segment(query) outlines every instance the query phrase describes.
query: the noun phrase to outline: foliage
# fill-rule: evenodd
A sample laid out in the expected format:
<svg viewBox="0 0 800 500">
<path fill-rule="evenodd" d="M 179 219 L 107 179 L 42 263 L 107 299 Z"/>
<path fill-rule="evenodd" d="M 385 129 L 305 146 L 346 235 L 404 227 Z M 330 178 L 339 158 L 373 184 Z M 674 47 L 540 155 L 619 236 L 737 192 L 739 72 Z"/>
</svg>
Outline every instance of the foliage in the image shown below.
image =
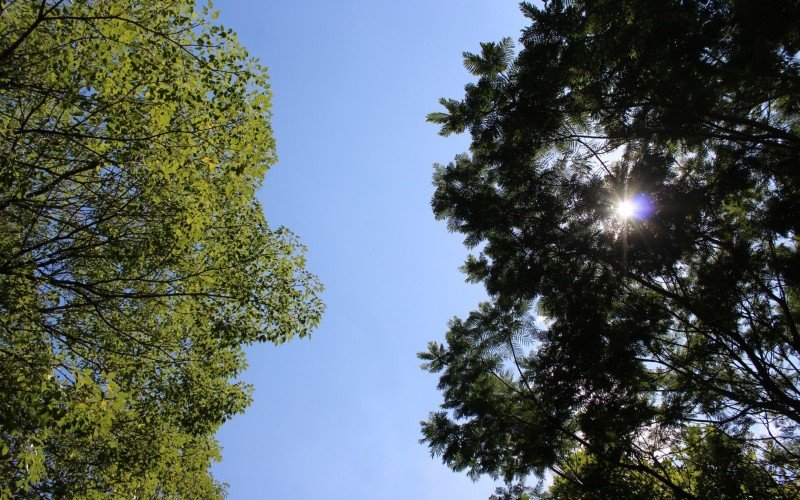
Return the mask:
<svg viewBox="0 0 800 500">
<path fill-rule="evenodd" d="M 741 440 L 734 439 L 717 429 L 692 426 L 683 431 L 681 446 L 660 457 L 659 464 L 664 475 L 686 492 L 700 498 L 792 498 L 793 490 L 776 486 L 766 470 L 756 464 L 754 450 Z M 541 496 L 544 500 L 605 498 L 614 499 L 668 499 L 674 497 L 674 492 L 652 476 L 635 469 L 607 468 L 594 457 L 581 450 L 577 452 L 565 462 L 570 474 L 556 478 L 548 492 Z M 647 466 L 654 467 L 656 463 L 650 462 Z"/>
<path fill-rule="evenodd" d="M 216 11 L 189 0 L 142 2 L 131 0 L 15 0 L 0 3 L 0 372 L 0 497 L 148 497 L 213 498 L 225 493 L 208 472 L 210 461 L 220 459 L 214 433 L 222 423 L 248 405 L 251 388 L 234 378 L 246 367 L 242 346 L 263 340 L 278 343 L 310 333 L 322 311 L 317 280 L 304 269 L 303 247 L 287 229 L 269 229 L 254 195 L 275 156 L 266 68 L 250 57 L 232 32 L 215 23 Z"/>
<path fill-rule="evenodd" d="M 523 32 L 518 54 L 510 40 L 482 44 L 480 54 L 464 54 L 465 65 L 478 80 L 466 86 L 464 100 L 442 99 L 445 111 L 428 115 L 444 134 L 470 132 L 470 151 L 435 169 L 433 211 L 475 251 L 462 267 L 471 282 L 482 282 L 491 298 L 465 319 L 453 319 L 444 344 L 433 342 L 421 356 L 428 371 L 440 373 L 443 407 L 423 423 L 424 442 L 452 468 L 512 480 L 551 471 L 560 477 L 554 491 L 581 487 L 585 498 L 597 498 L 617 487 L 663 492 L 668 498 L 717 497 L 710 491 L 726 482 L 740 491 L 755 491 L 745 476 L 765 481 L 770 495 L 796 497 L 799 493 L 800 353 L 800 254 L 797 250 L 800 202 L 800 7 L 797 2 L 604 0 L 547 2 L 543 9 L 523 2 L 522 10 L 532 23 Z M 690 461 L 670 457 L 693 449 L 691 429 L 700 425 L 706 449 L 730 450 L 748 474 L 723 477 L 696 471 L 723 455 L 696 456 Z"/>
</svg>

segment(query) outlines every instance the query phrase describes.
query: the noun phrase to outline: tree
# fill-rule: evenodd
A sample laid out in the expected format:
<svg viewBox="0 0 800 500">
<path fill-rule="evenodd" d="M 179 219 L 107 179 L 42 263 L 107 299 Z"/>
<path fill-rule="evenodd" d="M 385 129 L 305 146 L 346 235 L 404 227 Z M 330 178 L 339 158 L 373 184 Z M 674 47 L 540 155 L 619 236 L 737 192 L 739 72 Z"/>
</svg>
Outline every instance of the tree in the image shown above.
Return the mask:
<svg viewBox="0 0 800 500">
<path fill-rule="evenodd" d="M 193 0 L 146 2 L 131 0 L 19 0 L 0 3 L 0 372 L 0 497 L 149 497 L 214 498 L 225 492 L 208 471 L 211 460 L 220 459 L 214 434 L 222 423 L 248 405 L 251 387 L 234 379 L 245 367 L 243 345 L 266 341 L 277 343 L 308 334 L 318 322 L 322 310 L 317 279 L 305 270 L 304 248 L 286 228 L 270 229 L 254 196 L 267 170 L 276 160 L 269 120 L 270 95 L 266 70 L 239 45 L 233 32 L 215 23 L 216 13 L 210 4 L 199 8 Z"/>
<path fill-rule="evenodd" d="M 453 319 L 444 344 L 433 342 L 421 356 L 428 371 L 440 373 L 443 407 L 422 424 L 423 441 L 452 468 L 513 480 L 549 471 L 588 498 L 601 497 L 615 484 L 642 481 L 676 498 L 704 497 L 701 486 L 681 479 L 691 470 L 689 430 L 698 425 L 723 442 L 736 443 L 746 467 L 769 479 L 770 494 L 795 498 L 800 492 L 800 391 L 799 364 L 800 262 L 798 239 L 800 200 L 800 6 L 796 2 L 604 0 L 547 2 L 543 9 L 523 2 L 521 8 L 532 24 L 523 31 L 518 54 L 509 39 L 482 45 L 479 54 L 464 53 L 465 65 L 478 80 L 466 86 L 463 100 L 441 99 L 445 110 L 428 115 L 444 134 L 470 132 L 470 151 L 435 169 L 433 211 L 475 251 L 462 267 L 469 281 L 484 283 L 490 299 L 465 319 Z M 586 482 L 580 472 L 591 470 L 594 481 Z M 576 457 L 592 467 L 574 468 Z"/>
<path fill-rule="evenodd" d="M 684 491 L 690 492 L 700 498 L 792 498 L 792 488 L 776 486 L 768 472 L 756 463 L 754 450 L 741 440 L 733 439 L 725 433 L 712 427 L 689 426 L 682 435 L 682 446 L 660 460 L 660 465 L 665 476 Z M 547 500 L 568 499 L 584 499 L 605 498 L 641 499 L 645 500 L 674 498 L 674 492 L 650 475 L 640 471 L 618 468 L 610 470 L 597 462 L 595 457 L 581 451 L 574 454 L 566 463 L 573 477 L 579 479 L 579 483 L 560 477 L 556 478 L 551 488 L 540 497 Z M 649 462 L 649 468 L 657 465 Z"/>
</svg>

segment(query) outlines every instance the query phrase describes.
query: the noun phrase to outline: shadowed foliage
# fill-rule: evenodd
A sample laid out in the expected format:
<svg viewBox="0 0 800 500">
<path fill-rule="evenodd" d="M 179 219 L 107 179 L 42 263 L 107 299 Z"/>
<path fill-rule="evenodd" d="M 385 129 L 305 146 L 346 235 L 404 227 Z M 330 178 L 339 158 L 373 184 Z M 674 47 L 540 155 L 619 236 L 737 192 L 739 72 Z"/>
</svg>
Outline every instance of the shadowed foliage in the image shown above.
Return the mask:
<svg viewBox="0 0 800 500">
<path fill-rule="evenodd" d="M 800 496 L 798 432 L 800 421 L 799 332 L 800 255 L 797 250 L 800 206 L 800 6 L 797 2 L 604 0 L 547 2 L 542 8 L 523 2 L 522 11 L 530 20 L 516 52 L 510 39 L 481 45 L 480 53 L 464 55 L 465 65 L 478 80 L 466 86 L 463 100 L 441 99 L 444 111 L 428 115 L 444 134 L 469 132 L 470 151 L 435 169 L 433 211 L 475 251 L 462 267 L 469 281 L 483 283 L 491 299 L 465 318 L 452 320 L 444 345 L 434 342 L 420 356 L 427 370 L 440 374 L 443 407 L 422 424 L 424 442 L 452 468 L 513 481 L 550 472 L 558 478 L 548 495 L 555 498 L 789 498 Z M 508 498 L 536 494 L 535 490 L 513 488 L 497 492 Z"/>
</svg>

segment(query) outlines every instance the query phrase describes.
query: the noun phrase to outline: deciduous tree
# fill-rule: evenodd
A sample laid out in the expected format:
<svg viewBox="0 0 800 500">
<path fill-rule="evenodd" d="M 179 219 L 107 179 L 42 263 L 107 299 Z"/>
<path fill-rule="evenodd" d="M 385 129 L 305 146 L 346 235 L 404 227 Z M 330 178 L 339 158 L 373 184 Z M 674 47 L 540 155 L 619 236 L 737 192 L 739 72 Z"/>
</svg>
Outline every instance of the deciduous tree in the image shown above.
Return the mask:
<svg viewBox="0 0 800 500">
<path fill-rule="evenodd" d="M 433 342 L 421 356 L 428 371 L 441 373 L 442 408 L 423 423 L 424 442 L 452 468 L 512 480 L 549 471 L 589 498 L 631 477 L 679 499 L 705 495 L 699 483 L 679 479 L 692 474 L 689 456 L 702 440 L 686 438 L 692 428 L 708 429 L 717 444 L 736 448 L 740 464 L 776 497 L 800 495 L 800 436 L 799 317 L 800 257 L 797 246 L 800 223 L 800 5 L 796 2 L 603 0 L 546 2 L 544 8 L 521 4 L 531 23 L 523 32 L 518 54 L 510 40 L 482 44 L 479 54 L 464 54 L 465 65 L 478 80 L 467 85 L 463 100 L 442 99 L 445 110 L 428 115 L 444 134 L 470 132 L 471 150 L 436 170 L 433 210 L 476 251 L 462 267 L 469 281 L 483 283 L 491 299 L 464 319 L 453 319 L 444 344 Z M 592 467 L 574 468 L 576 457 Z"/>
<path fill-rule="evenodd" d="M 286 228 L 269 228 L 254 194 L 275 157 L 266 68 L 250 57 L 231 31 L 215 23 L 215 9 L 187 0 L 144 2 L 132 0 L 18 0 L 0 2 L 0 373 L 0 496 L 63 497 L 85 496 L 211 498 L 223 493 L 208 472 L 210 461 L 220 457 L 214 433 L 223 422 L 248 406 L 251 388 L 235 379 L 245 366 L 243 346 L 263 340 L 278 343 L 310 333 L 322 311 L 317 280 L 305 270 L 304 249 Z"/>
</svg>

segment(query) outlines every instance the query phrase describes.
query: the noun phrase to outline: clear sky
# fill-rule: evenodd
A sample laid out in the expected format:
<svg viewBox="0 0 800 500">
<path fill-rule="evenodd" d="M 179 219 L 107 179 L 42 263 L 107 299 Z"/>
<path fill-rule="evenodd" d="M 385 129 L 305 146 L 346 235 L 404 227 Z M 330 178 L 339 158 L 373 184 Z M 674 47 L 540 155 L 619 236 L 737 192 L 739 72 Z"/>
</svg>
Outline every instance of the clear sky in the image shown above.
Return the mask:
<svg viewBox="0 0 800 500">
<path fill-rule="evenodd" d="M 483 297 L 482 287 L 466 284 L 458 269 L 467 253 L 459 237 L 448 233 L 444 223 L 435 221 L 430 208 L 432 163 L 448 161 L 468 147 L 467 137 L 439 138 L 436 126 L 424 122 L 426 113 L 439 110 L 438 97 L 460 98 L 469 77 L 461 62 L 461 51 L 478 51 L 480 42 L 518 35 L 525 22 L 514 1 L 489 0 L 365 1 L 216 0 L 222 23 L 238 32 L 241 42 L 270 69 L 273 94 L 273 123 L 280 161 L 268 174 L 259 195 L 271 226 L 286 225 L 309 247 L 309 267 L 324 282 L 327 310 L 321 325 L 311 338 L 292 341 L 283 346 L 259 345 L 249 349 L 250 369 L 241 377 L 256 386 L 254 404 L 224 426 L 218 436 L 224 448 L 222 463 L 213 467 L 216 478 L 229 483 L 231 499 L 486 499 L 494 488 L 492 481 L 471 482 L 464 473 L 453 473 L 419 443 L 419 422 L 441 403 L 436 377 L 421 370 L 415 354 L 430 340 L 442 340 L 450 317 L 467 314 Z"/>
</svg>

